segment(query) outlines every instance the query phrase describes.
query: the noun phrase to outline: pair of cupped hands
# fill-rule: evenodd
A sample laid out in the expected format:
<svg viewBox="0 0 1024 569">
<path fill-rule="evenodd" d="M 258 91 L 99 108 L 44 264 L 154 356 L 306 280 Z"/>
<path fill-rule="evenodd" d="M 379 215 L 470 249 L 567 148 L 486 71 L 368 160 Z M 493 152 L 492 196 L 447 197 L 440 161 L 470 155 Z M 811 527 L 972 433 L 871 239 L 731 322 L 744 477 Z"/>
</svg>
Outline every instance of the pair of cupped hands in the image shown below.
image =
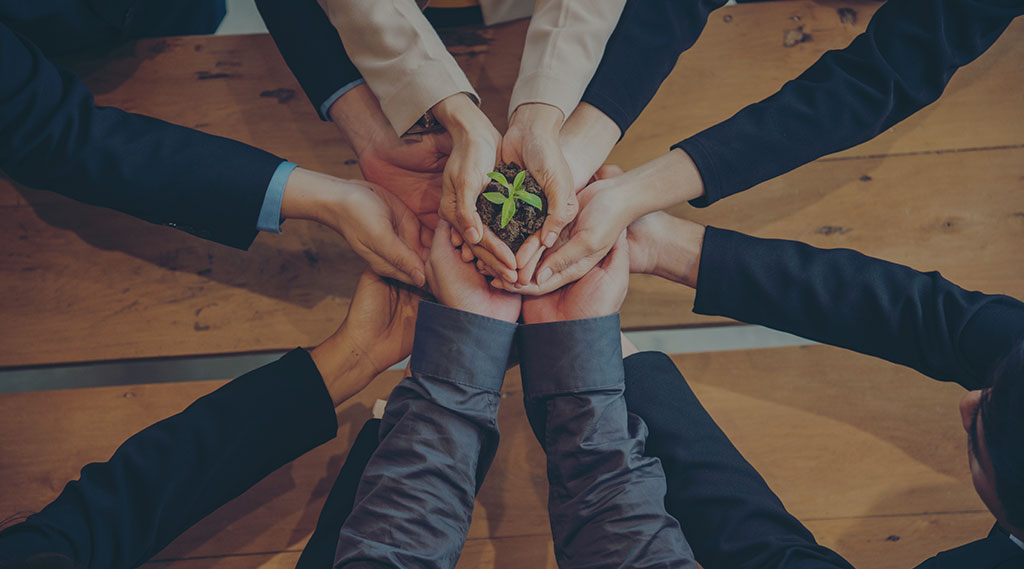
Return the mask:
<svg viewBox="0 0 1024 569">
<path fill-rule="evenodd" d="M 605 257 L 633 220 L 625 190 L 611 178 L 622 173 L 618 168 L 601 165 L 619 135 L 617 130 L 594 137 L 586 112 L 576 112 L 565 122 L 559 109 L 545 104 L 524 104 L 514 112 L 505 135 L 501 135 L 472 100 L 460 93 L 440 102 L 432 109 L 445 132 L 399 137 L 389 128 L 368 128 L 360 132 L 345 132 L 355 149 L 366 182 L 354 181 L 362 190 L 352 193 L 348 207 L 325 212 L 329 218 L 319 220 L 338 229 L 376 273 L 422 288 L 427 282 L 425 258 L 417 249 L 432 241 L 432 232 L 443 231 L 463 262 L 475 264 L 477 272 L 492 278 L 491 288 L 527 295 L 545 295 L 583 277 Z M 516 162 L 530 171 L 546 194 L 548 205 L 547 217 L 541 230 L 529 237 L 515 254 L 483 223 L 476 209 L 477 198 L 489 181 L 487 175 L 500 162 Z"/>
</svg>

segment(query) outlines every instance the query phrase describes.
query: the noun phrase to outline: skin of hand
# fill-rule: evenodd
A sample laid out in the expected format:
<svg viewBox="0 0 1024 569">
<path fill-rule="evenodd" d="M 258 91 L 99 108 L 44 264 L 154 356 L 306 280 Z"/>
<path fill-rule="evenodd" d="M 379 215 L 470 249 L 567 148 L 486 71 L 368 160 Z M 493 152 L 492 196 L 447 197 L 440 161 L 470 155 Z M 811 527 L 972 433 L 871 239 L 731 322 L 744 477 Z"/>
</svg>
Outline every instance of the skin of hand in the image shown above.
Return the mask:
<svg viewBox="0 0 1024 569">
<path fill-rule="evenodd" d="M 366 180 L 382 186 L 399 198 L 420 220 L 426 227 L 432 229 L 436 226 L 440 204 L 443 172 L 452 148 L 452 137 L 446 132 L 397 137 L 382 111 L 376 97 L 365 84 L 350 89 L 328 109 L 334 123 L 350 143 L 357 155 L 361 172 Z"/>
<path fill-rule="evenodd" d="M 529 324 L 599 317 L 617 313 L 626 295 L 629 282 L 629 248 L 626 233 L 622 232 L 608 254 L 582 278 L 556 291 L 541 296 L 524 297 L 522 309 L 523 323 Z"/>
<path fill-rule="evenodd" d="M 426 282 L 424 265 L 419 251 L 422 243 L 420 222 L 414 214 L 397 198 L 379 186 L 359 180 L 344 180 L 296 167 L 289 177 L 285 187 L 281 211 L 283 217 L 312 220 L 328 226 L 343 236 L 356 253 L 367 261 L 374 272 L 416 286 L 423 286 Z"/>
<path fill-rule="evenodd" d="M 436 229 L 426 265 L 426 274 L 430 289 L 437 299 L 443 305 L 493 318 L 514 322 L 518 319 L 522 303 L 521 296 L 488 286 L 486 277 L 480 274 L 471 263 L 464 262 L 448 236 L 450 228 L 446 222 L 441 220 Z"/>
<path fill-rule="evenodd" d="M 408 356 L 412 348 L 416 317 L 420 294 L 408 286 L 386 281 L 368 269 L 362 275 L 358 283 L 345 320 L 334 334 L 310 352 L 336 407 L 360 391 L 375 377 L 391 366 Z"/>
<path fill-rule="evenodd" d="M 476 210 L 477 199 L 489 181 L 486 174 L 494 170 L 497 163 L 501 137 L 490 121 L 467 95 L 460 93 L 451 96 L 436 104 L 432 110 L 436 119 L 445 127 L 452 139 L 452 151 L 443 172 L 440 217 L 453 226 L 460 237 L 451 239 L 454 245 L 461 239 L 473 246 L 473 252 L 484 262 L 501 274 L 507 275 L 514 281 L 516 264 L 515 257 L 510 248 L 485 226 Z"/>
<path fill-rule="evenodd" d="M 663 211 L 659 211 L 645 215 L 630 224 L 627 230 L 627 236 L 630 246 L 630 273 L 652 274 L 696 289 L 703 243 L 706 227 L 698 223 L 675 217 Z"/>
<path fill-rule="evenodd" d="M 533 176 L 547 197 L 547 216 L 541 229 L 525 241 L 516 254 L 517 267 L 522 267 L 543 247 L 549 247 L 553 245 L 564 227 L 574 219 L 579 208 L 570 167 L 564 156 L 560 140 L 563 117 L 562 111 L 555 107 L 541 103 L 528 103 L 518 107 L 511 116 L 508 129 L 501 141 L 501 159 L 506 163 L 514 162 L 526 168 Z"/>
<path fill-rule="evenodd" d="M 607 168 L 598 179 L 579 192 L 581 212 L 571 229 L 568 241 L 547 252 L 537 265 L 535 281 L 537 287 L 527 286 L 516 290 L 526 294 L 543 294 L 581 277 L 603 256 L 623 229 L 642 216 L 703 194 L 703 184 L 695 165 L 686 153 L 677 148 L 665 155 L 626 173 L 611 176 Z"/>
<path fill-rule="evenodd" d="M 563 125 L 558 135 L 563 155 L 568 165 L 571 177 L 571 186 L 576 193 L 593 180 L 595 175 L 621 136 L 621 132 L 616 123 L 601 111 L 588 103 L 581 102 Z M 541 246 L 530 256 L 526 255 L 521 247 L 517 261 L 518 271 L 517 282 L 522 285 L 527 284 L 533 277 L 536 266 L 546 248 Z M 498 278 L 510 279 L 504 274 L 500 275 L 486 264 L 479 262 L 478 266 L 482 273 Z M 463 260 L 470 261 L 474 256 L 473 249 L 462 247 Z M 456 231 L 453 235 L 454 243 L 457 247 L 463 243 Z M 540 241 L 535 240 L 533 245 Z"/>
</svg>

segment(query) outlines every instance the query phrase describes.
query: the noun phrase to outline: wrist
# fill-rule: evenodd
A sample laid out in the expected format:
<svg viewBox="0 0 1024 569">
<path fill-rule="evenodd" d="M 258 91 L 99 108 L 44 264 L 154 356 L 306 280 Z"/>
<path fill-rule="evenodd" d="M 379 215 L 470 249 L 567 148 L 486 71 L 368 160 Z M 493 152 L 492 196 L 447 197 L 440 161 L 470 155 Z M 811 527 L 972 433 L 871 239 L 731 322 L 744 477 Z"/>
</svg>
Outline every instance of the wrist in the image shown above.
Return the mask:
<svg viewBox="0 0 1024 569">
<path fill-rule="evenodd" d="M 706 226 L 687 220 L 666 215 L 666 227 L 657 233 L 659 242 L 656 248 L 657 254 L 653 274 L 658 276 L 693 288 L 697 286 L 700 261 L 703 243 L 706 230 Z"/>
<path fill-rule="evenodd" d="M 372 360 L 363 350 L 358 343 L 349 338 L 343 325 L 340 331 L 309 352 L 322 378 L 336 407 L 360 391 L 384 370 L 377 369 Z"/>
<path fill-rule="evenodd" d="M 383 134 L 388 135 L 394 135 L 389 123 L 381 108 L 378 99 L 365 83 L 353 87 L 334 102 L 327 111 L 330 118 L 358 155 L 362 154 L 369 146 L 371 142 Z"/>
<path fill-rule="evenodd" d="M 295 168 L 287 180 L 282 198 L 281 213 L 282 218 L 289 219 L 302 219 L 319 221 L 323 210 L 326 206 L 327 198 L 324 191 L 324 186 L 332 181 L 340 181 L 340 180 L 327 175 L 300 168 Z"/>
<path fill-rule="evenodd" d="M 627 202 L 634 219 L 653 212 L 666 209 L 703 195 L 703 184 L 695 165 L 688 155 L 679 148 L 671 151 L 627 172 L 621 178 L 621 187 L 631 194 Z"/>
<path fill-rule="evenodd" d="M 510 118 L 508 131 L 517 130 L 544 135 L 557 136 L 565 118 L 562 111 L 558 108 L 545 103 L 526 103 L 517 107 Z"/>
</svg>

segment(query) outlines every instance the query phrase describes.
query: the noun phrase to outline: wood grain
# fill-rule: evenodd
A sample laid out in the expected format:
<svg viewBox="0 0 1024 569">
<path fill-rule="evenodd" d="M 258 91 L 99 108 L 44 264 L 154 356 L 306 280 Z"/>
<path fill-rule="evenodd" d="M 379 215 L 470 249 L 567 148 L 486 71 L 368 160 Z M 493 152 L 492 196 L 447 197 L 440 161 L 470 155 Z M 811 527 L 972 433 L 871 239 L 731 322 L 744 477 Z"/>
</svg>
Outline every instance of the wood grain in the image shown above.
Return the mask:
<svg viewBox="0 0 1024 569">
<path fill-rule="evenodd" d="M 314 345 L 333 331 L 345 313 L 362 261 L 334 233 L 308 223 L 289 221 L 282 236 L 262 235 L 247 254 L 46 192 L 21 188 L 0 179 L 0 237 L 7 245 L 0 254 L 0 312 L 6 325 L 0 332 L 0 367 L 137 358 L 252 352 Z M 1019 86 L 1024 76 L 1024 22 L 1015 22 L 987 53 L 956 75 L 942 100 L 875 140 L 833 158 L 823 159 L 703 211 L 680 205 L 672 213 L 761 236 L 801 239 L 820 246 L 849 246 L 921 269 L 936 269 L 965 287 L 1024 296 L 1024 258 L 1016 245 L 1024 234 L 1024 159 L 1024 113 Z M 308 166 L 347 178 L 360 175 L 353 153 L 330 124 L 319 121 L 267 35 L 146 39 L 116 50 L 108 59 L 77 62 L 75 66 L 99 101 L 251 143 Z M 671 143 L 727 116 L 795 76 L 827 49 L 845 46 L 865 25 L 877 3 L 794 1 L 742 5 L 716 10 L 697 45 L 685 54 L 648 109 L 612 154 L 612 160 L 628 168 L 664 152 Z M 483 97 L 484 109 L 501 129 L 527 24 L 522 23 L 446 34 L 447 42 Z M 655 328 L 727 323 L 724 319 L 691 315 L 692 291 L 673 284 L 637 276 L 622 314 L 627 328 Z M 783 48 L 783 31 L 803 25 L 814 41 Z M 851 7 L 859 13 L 854 25 L 839 22 L 838 7 Z"/>
<path fill-rule="evenodd" d="M 798 518 L 805 520 L 824 542 L 867 567 L 908 567 L 932 554 L 984 536 L 993 520 L 972 489 L 956 402 L 964 391 L 956 385 L 933 382 L 908 369 L 830 347 L 811 346 L 673 356 L 707 409 Z M 222 382 L 194 382 L 0 395 L 0 516 L 36 510 L 53 498 L 87 461 L 106 460 L 121 441 L 148 424 L 177 411 Z M 300 551 L 313 529 L 323 501 L 374 399 L 386 396 L 399 377 L 389 372 L 339 409 L 339 437 L 286 466 L 192 528 L 157 556 L 183 567 L 233 567 L 242 562 L 222 557 Z M 544 458 L 525 420 L 517 369 L 508 374 L 499 419 L 503 442 L 479 497 L 469 538 L 484 541 L 468 547 L 463 566 L 512 567 L 527 555 L 531 565 L 550 565 Z M 251 563 L 276 568 L 280 556 L 272 555 Z"/>
</svg>

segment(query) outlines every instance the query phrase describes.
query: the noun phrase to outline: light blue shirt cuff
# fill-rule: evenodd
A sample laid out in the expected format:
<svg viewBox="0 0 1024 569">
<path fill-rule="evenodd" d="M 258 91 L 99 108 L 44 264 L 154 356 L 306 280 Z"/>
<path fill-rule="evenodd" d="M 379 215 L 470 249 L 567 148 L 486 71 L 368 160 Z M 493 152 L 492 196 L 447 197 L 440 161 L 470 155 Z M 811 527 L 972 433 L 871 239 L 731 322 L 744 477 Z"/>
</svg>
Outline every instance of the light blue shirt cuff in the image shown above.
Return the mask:
<svg viewBox="0 0 1024 569">
<path fill-rule="evenodd" d="M 267 188 L 264 201 L 261 208 L 257 222 L 257 228 L 261 231 L 276 233 L 281 233 L 281 210 L 284 192 L 287 180 L 297 164 L 285 161 L 279 165 L 272 176 Z"/>
<path fill-rule="evenodd" d="M 365 83 L 364 78 L 359 78 L 345 85 L 336 91 L 321 104 L 319 108 L 319 113 L 322 120 L 330 122 L 331 118 L 328 112 L 331 106 L 340 98 L 350 90 Z"/>
</svg>

